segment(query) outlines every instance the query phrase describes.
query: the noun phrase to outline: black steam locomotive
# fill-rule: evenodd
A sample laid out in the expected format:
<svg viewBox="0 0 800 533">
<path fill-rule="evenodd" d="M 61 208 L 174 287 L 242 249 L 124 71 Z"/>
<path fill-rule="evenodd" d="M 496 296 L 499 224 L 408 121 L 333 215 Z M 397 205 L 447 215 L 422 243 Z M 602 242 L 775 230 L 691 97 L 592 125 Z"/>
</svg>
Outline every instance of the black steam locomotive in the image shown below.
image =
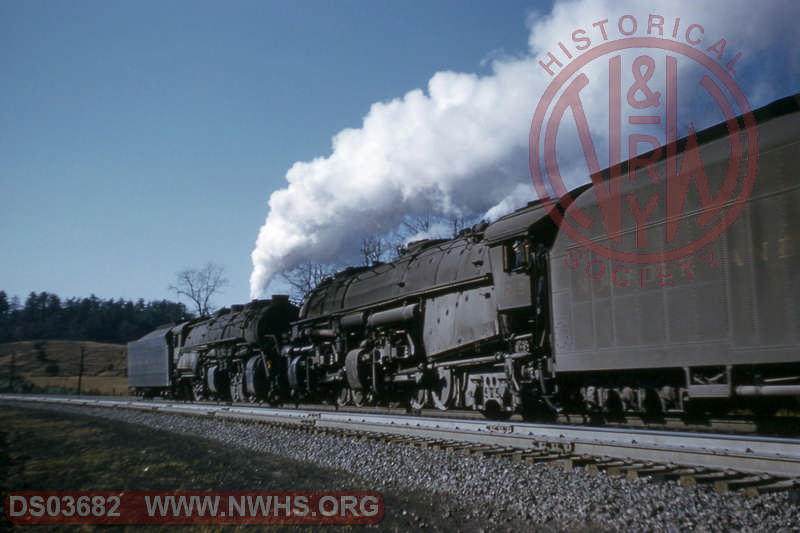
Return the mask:
<svg viewBox="0 0 800 533">
<path fill-rule="evenodd" d="M 310 293 L 299 310 L 279 296 L 220 311 L 211 317 L 155 331 L 128 346 L 129 382 L 137 391 L 193 398 L 217 398 L 238 401 L 330 401 L 342 406 L 399 400 L 415 410 L 427 405 L 473 409 L 501 419 L 516 411 L 570 407 L 610 413 L 686 412 L 693 405 L 774 407 L 800 398 L 800 182 L 800 97 L 789 97 L 754 112 L 758 139 L 758 175 L 746 200 L 733 196 L 727 205 L 739 213 L 726 230 L 705 242 L 690 218 L 712 226 L 722 210 L 708 199 L 723 188 L 730 169 L 729 125 L 721 124 L 697 134 L 698 148 L 679 140 L 673 151 L 700 154 L 708 187 L 686 185 L 680 219 L 661 202 L 653 206 L 644 235 L 635 215 L 623 213 L 617 233 L 606 235 L 598 223 L 589 239 L 598 246 L 628 244 L 629 249 L 664 258 L 664 262 L 620 262 L 595 253 L 568 235 L 553 219 L 576 220 L 582 215 L 602 220 L 603 212 L 590 185 L 571 192 L 568 200 L 552 206 L 537 201 L 491 224 L 480 224 L 452 239 L 414 242 L 402 257 L 390 263 L 347 269 L 323 282 Z M 663 176 L 670 149 L 646 167 L 625 164 L 604 172 L 606 181 L 618 179 L 621 198 L 636 198 L 642 207 L 665 186 L 647 175 L 652 170 Z M 669 250 L 693 242 L 704 242 L 694 255 L 670 260 Z"/>
</svg>

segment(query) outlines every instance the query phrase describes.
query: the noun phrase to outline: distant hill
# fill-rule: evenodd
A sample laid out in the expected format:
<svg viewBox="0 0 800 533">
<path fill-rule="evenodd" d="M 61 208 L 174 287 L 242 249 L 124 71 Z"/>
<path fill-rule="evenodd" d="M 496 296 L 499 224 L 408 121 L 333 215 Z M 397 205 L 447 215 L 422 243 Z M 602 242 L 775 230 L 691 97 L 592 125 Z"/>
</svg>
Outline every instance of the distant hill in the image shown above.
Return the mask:
<svg viewBox="0 0 800 533">
<path fill-rule="evenodd" d="M 141 298 L 137 302 L 122 300 L 103 300 L 93 295 L 89 298 L 71 298 L 64 300 L 57 295 L 45 292 L 31 292 L 23 305 L 18 297 L 9 298 L 5 291 L 0 290 L 0 342 L 9 342 L 33 340 L 87 340 L 106 343 L 125 343 L 138 338 L 164 324 L 171 323 L 181 323 L 194 317 L 187 311 L 185 305 L 165 300 L 146 302 Z"/>
<path fill-rule="evenodd" d="M 127 395 L 127 352 L 125 344 L 112 344 L 82 341 L 36 340 L 5 343 L 0 343 L 0 390 L 8 390 L 13 358 L 14 389 L 59 393 L 77 392 L 81 353 L 84 348 L 84 357 L 81 389 L 82 393 Z"/>
</svg>

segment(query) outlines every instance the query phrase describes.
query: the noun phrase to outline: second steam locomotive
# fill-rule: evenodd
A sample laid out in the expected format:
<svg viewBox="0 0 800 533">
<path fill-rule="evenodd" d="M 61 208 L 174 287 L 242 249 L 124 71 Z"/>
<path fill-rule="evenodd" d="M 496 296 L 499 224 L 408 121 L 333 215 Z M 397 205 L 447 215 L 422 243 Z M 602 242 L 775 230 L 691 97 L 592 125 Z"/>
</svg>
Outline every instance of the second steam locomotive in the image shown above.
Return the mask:
<svg viewBox="0 0 800 533">
<path fill-rule="evenodd" d="M 655 264 L 619 263 L 590 253 L 561 230 L 543 203 L 535 202 L 490 224 L 480 224 L 452 239 L 414 242 L 401 257 L 390 263 L 346 269 L 310 291 L 299 310 L 281 296 L 219 311 L 215 316 L 157 330 L 128 345 L 129 383 L 139 391 L 191 398 L 216 398 L 237 401 L 328 401 L 342 406 L 394 401 L 419 409 L 427 405 L 473 409 L 501 419 L 514 412 L 567 407 L 614 413 L 685 412 L 695 405 L 731 405 L 775 406 L 800 397 L 800 208 L 800 184 L 794 170 L 800 167 L 800 99 L 792 96 L 755 111 L 759 146 L 759 176 L 738 217 L 726 230 L 691 257 Z M 723 123 L 698 134 L 699 150 L 711 190 L 720 190 L 728 172 L 726 127 Z M 664 185 L 649 179 L 634 179 L 625 164 L 621 165 L 621 195 L 639 198 L 641 206 Z M 600 218 L 597 199 L 589 185 L 572 192 L 572 201 L 555 206 L 566 219 L 577 209 Z M 662 253 L 668 224 L 676 224 L 659 205 L 650 219 L 648 252 Z M 690 188 L 683 211 L 686 217 L 702 216 L 705 205 L 701 193 Z M 680 223 L 672 244 L 696 240 L 691 224 Z M 636 219 L 621 219 L 622 239 L 637 239 Z M 666 163 L 664 157 L 650 165 L 655 172 L 663 174 Z"/>
</svg>

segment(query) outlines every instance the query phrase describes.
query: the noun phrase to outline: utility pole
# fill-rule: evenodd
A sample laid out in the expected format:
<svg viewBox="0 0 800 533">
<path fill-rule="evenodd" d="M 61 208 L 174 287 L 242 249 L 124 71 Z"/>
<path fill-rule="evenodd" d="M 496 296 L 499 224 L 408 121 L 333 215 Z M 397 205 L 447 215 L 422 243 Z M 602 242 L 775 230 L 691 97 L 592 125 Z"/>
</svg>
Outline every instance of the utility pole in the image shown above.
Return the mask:
<svg viewBox="0 0 800 533">
<path fill-rule="evenodd" d="M 12 351 L 11 356 L 11 363 L 9 371 L 9 391 L 12 392 L 14 391 L 13 384 L 15 376 L 15 351 Z"/>
<path fill-rule="evenodd" d="M 84 346 L 81 346 L 81 351 L 79 369 L 78 383 L 77 390 L 77 394 L 80 395 L 81 393 L 81 385 L 84 363 L 84 356 L 85 350 Z"/>
</svg>

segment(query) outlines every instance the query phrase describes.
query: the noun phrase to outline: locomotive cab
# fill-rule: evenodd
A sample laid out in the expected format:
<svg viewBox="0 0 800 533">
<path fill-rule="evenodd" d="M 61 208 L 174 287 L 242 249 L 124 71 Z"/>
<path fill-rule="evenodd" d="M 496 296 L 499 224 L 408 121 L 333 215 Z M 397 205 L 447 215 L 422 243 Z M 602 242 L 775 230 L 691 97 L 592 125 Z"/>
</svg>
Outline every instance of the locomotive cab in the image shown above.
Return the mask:
<svg viewBox="0 0 800 533">
<path fill-rule="evenodd" d="M 527 347 L 517 347 L 514 351 L 532 351 L 549 346 L 548 252 L 556 235 L 555 225 L 540 202 L 531 202 L 526 208 L 499 219 L 486 230 L 486 239 L 489 244 L 497 296 L 497 309 L 502 331 L 506 337 L 518 340 L 525 339 Z"/>
</svg>

